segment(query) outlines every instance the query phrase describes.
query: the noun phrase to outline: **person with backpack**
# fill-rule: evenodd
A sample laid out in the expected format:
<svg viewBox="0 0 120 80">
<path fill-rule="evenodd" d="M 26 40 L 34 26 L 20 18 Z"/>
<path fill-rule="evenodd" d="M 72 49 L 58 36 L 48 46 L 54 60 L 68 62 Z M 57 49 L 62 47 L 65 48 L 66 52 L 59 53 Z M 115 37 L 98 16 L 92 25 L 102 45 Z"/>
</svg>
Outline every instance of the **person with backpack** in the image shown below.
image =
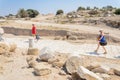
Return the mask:
<svg viewBox="0 0 120 80">
<path fill-rule="evenodd" d="M 95 51 L 96 53 L 101 45 L 104 51 L 104 54 L 107 54 L 107 51 L 105 47 L 107 44 L 106 38 L 105 38 L 103 30 L 99 30 L 100 33 L 97 39 L 98 39 L 98 46 L 96 50 Z"/>
</svg>

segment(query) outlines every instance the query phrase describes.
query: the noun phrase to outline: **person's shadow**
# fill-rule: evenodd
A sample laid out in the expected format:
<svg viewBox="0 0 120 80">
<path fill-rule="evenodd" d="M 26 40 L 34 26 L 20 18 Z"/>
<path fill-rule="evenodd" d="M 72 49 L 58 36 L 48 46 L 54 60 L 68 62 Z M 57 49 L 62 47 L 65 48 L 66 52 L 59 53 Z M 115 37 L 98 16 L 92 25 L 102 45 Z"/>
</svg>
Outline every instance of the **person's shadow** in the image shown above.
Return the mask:
<svg viewBox="0 0 120 80">
<path fill-rule="evenodd" d="M 114 58 L 120 59 L 120 56 L 115 56 Z"/>
<path fill-rule="evenodd" d="M 86 52 L 87 54 L 94 55 L 101 55 L 99 53 L 93 52 Z"/>
</svg>

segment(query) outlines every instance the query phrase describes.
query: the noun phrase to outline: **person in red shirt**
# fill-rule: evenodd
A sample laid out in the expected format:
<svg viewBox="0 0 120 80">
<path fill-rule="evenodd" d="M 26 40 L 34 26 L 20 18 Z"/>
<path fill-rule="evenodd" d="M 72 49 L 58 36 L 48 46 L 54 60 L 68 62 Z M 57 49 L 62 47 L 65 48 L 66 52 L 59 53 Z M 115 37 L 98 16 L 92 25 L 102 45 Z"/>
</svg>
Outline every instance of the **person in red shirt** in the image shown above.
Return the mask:
<svg viewBox="0 0 120 80">
<path fill-rule="evenodd" d="M 32 25 L 32 36 L 35 37 L 36 33 L 36 27 L 33 23 Z"/>
</svg>

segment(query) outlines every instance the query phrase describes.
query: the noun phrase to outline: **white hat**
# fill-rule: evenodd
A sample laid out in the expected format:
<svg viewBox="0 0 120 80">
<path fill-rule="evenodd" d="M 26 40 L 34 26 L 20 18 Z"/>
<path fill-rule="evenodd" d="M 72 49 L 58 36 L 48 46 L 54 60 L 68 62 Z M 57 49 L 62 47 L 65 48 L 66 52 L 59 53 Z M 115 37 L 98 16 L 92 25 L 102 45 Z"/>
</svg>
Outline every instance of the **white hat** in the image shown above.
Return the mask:
<svg viewBox="0 0 120 80">
<path fill-rule="evenodd" d="M 103 32 L 103 29 L 100 29 L 99 32 Z"/>
</svg>

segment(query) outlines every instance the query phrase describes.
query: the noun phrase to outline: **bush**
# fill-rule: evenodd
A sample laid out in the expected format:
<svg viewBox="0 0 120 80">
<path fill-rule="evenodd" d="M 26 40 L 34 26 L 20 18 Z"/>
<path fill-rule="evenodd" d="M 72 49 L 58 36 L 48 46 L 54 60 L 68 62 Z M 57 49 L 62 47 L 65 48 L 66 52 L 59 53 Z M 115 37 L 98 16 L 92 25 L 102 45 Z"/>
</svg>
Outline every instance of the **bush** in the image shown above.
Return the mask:
<svg viewBox="0 0 120 80">
<path fill-rule="evenodd" d="M 116 9 L 115 12 L 116 15 L 120 15 L 120 8 L 118 9 Z"/>
<path fill-rule="evenodd" d="M 77 11 L 84 10 L 85 10 L 85 8 L 80 6 L 81 7 L 78 7 Z"/>
<path fill-rule="evenodd" d="M 32 18 L 36 17 L 39 13 L 37 10 L 29 9 L 28 10 L 20 9 L 17 14 L 17 17 L 24 18 L 28 17 Z"/>
<path fill-rule="evenodd" d="M 56 13 L 56 15 L 59 15 L 64 13 L 64 11 L 62 10 L 58 10 Z"/>
<path fill-rule="evenodd" d="M 26 10 L 22 9 L 20 9 L 17 14 L 17 17 L 23 18 L 28 17 L 28 12 L 27 14 Z"/>
<path fill-rule="evenodd" d="M 105 10 L 112 11 L 114 8 L 110 5 L 104 7 L 101 9 Z"/>
<path fill-rule="evenodd" d="M 26 10 L 28 14 L 29 17 L 32 18 L 36 17 L 39 13 L 37 10 L 29 9 L 27 10 Z"/>
</svg>

